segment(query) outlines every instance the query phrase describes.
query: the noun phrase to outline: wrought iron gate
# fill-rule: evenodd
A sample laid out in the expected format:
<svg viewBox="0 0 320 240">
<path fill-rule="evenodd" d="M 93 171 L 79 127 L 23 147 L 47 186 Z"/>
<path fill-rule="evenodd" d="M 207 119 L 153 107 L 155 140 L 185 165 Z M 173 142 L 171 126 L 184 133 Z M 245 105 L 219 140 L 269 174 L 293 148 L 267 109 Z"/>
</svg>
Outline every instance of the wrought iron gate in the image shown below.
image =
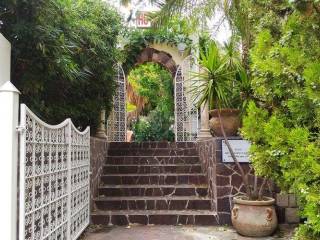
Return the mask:
<svg viewBox="0 0 320 240">
<path fill-rule="evenodd" d="M 195 64 L 193 56 L 188 56 L 179 66 L 176 73 L 175 80 L 175 136 L 176 142 L 195 141 L 197 137 L 198 131 L 198 109 L 194 103 L 193 94 L 190 92 L 192 83 L 191 80 L 191 72 L 196 70 L 194 68 Z"/>
<path fill-rule="evenodd" d="M 41 120 L 29 109 L 25 105 L 21 105 L 20 146 L 20 196 L 19 203 L 20 207 L 19 230 L 19 239 L 38 240 L 47 240 L 56 239 L 65 240 L 76 240 L 89 223 L 90 211 L 90 184 L 89 180 L 90 162 L 90 131 L 89 127 L 83 132 L 79 132 L 69 118 L 59 125 L 53 126 L 47 124 Z"/>
<path fill-rule="evenodd" d="M 126 134 L 127 130 L 126 121 L 127 117 L 126 112 L 126 80 L 125 75 L 123 69 L 120 64 L 116 64 L 115 67 L 116 73 L 116 77 L 115 81 L 117 85 L 116 92 L 113 99 L 113 108 L 108 118 L 107 123 L 107 134 L 109 142 L 126 142 Z"/>
</svg>

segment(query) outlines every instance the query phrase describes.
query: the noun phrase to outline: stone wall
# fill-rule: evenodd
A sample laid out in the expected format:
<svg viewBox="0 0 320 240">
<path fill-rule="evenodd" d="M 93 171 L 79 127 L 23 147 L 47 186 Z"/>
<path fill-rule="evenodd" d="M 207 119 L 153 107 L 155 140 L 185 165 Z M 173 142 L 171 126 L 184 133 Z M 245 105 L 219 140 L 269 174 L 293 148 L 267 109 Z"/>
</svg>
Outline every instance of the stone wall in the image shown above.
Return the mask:
<svg viewBox="0 0 320 240">
<path fill-rule="evenodd" d="M 198 141 L 197 145 L 203 169 L 206 173 L 208 178 L 209 194 L 212 204 L 212 209 L 217 212 L 218 220 L 219 224 L 223 225 L 226 224 L 231 224 L 232 197 L 236 195 L 243 194 L 245 190 L 240 173 L 237 167 L 234 163 L 222 163 L 222 138 L 213 138 L 206 140 Z M 254 182 L 253 170 L 250 164 L 246 163 L 240 163 L 245 172 L 248 176 L 250 183 Z M 261 179 L 258 179 L 258 185 L 261 185 Z M 232 139 L 240 139 L 238 138 L 229 138 Z"/>
<path fill-rule="evenodd" d="M 91 171 L 90 188 L 91 194 L 90 198 L 91 198 L 90 204 L 91 202 L 91 210 L 93 210 L 93 199 L 98 196 L 98 187 L 100 183 L 100 177 L 103 169 L 103 165 L 105 161 L 106 155 L 107 157 L 108 146 L 109 146 L 106 140 L 97 138 L 91 137 L 90 142 L 90 156 Z"/>
<path fill-rule="evenodd" d="M 208 195 L 211 199 L 211 207 L 213 211 L 217 211 L 217 203 L 216 198 L 217 200 L 216 179 L 216 158 L 215 141 L 212 139 L 208 140 L 202 140 L 197 142 L 197 148 L 199 155 L 203 171 L 205 172 L 207 176 L 208 186 Z"/>
</svg>

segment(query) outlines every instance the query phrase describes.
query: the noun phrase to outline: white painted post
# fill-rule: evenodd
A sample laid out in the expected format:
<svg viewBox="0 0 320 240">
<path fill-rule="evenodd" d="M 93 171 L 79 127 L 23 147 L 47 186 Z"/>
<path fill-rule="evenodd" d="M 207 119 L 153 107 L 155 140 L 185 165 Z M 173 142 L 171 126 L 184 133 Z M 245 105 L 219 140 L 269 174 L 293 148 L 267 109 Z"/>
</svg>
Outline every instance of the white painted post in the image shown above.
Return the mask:
<svg viewBox="0 0 320 240">
<path fill-rule="evenodd" d="M 18 165 L 18 133 L 16 129 L 18 125 L 19 99 L 19 92 L 10 81 L 10 57 L 11 47 L 9 42 L 0 34 L 0 116 L 0 147 L 1 161 L 0 176 L 1 202 L 0 206 L 1 220 L 1 239 L 16 240 L 17 238 L 17 192 L 18 190 L 17 185 L 17 179 L 18 173 L 17 169 Z"/>
</svg>

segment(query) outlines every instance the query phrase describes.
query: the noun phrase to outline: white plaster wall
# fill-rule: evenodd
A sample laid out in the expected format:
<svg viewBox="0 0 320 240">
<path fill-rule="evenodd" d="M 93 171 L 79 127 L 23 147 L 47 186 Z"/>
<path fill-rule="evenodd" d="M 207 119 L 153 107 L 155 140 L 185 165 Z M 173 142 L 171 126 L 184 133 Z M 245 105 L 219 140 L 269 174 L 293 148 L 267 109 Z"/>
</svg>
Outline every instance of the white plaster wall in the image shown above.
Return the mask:
<svg viewBox="0 0 320 240">
<path fill-rule="evenodd" d="M 0 33 L 0 86 L 4 84 L 5 82 L 10 80 L 10 65 L 11 59 L 10 55 L 11 51 L 11 46 L 10 44 L 4 36 Z"/>
</svg>

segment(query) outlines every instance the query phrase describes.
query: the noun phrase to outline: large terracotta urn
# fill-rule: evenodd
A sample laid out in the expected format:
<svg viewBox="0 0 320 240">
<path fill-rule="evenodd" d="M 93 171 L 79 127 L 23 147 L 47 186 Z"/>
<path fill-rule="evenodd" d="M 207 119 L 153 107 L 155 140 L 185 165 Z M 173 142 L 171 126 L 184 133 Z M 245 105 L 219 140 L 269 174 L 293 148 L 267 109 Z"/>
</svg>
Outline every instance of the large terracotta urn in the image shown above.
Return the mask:
<svg viewBox="0 0 320 240">
<path fill-rule="evenodd" d="M 246 197 L 234 197 L 233 201 L 234 205 L 232 212 L 232 222 L 234 227 L 238 233 L 244 236 L 253 237 L 264 237 L 272 235 L 277 228 L 278 222 L 274 205 L 276 199 L 266 197 L 261 201 L 257 201 L 247 200 Z"/>
<path fill-rule="evenodd" d="M 219 110 L 224 130 L 227 136 L 236 136 L 239 128 L 240 126 L 240 110 L 236 109 L 217 109 L 209 111 L 211 118 L 209 122 L 210 131 L 213 136 L 219 137 L 223 136 L 220 123 L 218 112 Z"/>
</svg>

